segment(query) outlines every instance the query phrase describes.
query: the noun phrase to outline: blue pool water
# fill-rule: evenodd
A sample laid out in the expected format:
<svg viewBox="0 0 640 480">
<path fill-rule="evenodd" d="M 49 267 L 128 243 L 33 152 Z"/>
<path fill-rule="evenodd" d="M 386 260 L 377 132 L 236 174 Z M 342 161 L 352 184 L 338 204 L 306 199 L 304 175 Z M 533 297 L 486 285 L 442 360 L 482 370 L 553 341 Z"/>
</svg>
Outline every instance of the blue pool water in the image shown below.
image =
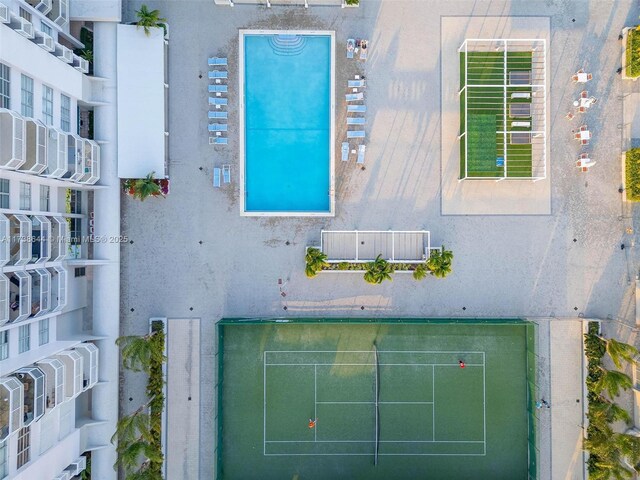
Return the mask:
<svg viewBox="0 0 640 480">
<path fill-rule="evenodd" d="M 245 212 L 330 212 L 330 126 L 331 36 L 316 36 L 244 35 L 245 149 Z"/>
</svg>

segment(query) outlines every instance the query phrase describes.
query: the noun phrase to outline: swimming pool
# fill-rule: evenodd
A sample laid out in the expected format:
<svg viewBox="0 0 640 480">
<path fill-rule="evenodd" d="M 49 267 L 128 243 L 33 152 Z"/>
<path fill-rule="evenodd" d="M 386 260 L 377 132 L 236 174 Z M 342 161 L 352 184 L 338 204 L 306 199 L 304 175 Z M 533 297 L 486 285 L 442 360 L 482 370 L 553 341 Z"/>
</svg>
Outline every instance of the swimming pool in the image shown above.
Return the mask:
<svg viewBox="0 0 640 480">
<path fill-rule="evenodd" d="M 334 212 L 334 81 L 334 32 L 320 31 L 269 31 L 241 30 L 239 39 L 240 181 L 241 215 L 296 216 L 332 216 Z"/>
</svg>

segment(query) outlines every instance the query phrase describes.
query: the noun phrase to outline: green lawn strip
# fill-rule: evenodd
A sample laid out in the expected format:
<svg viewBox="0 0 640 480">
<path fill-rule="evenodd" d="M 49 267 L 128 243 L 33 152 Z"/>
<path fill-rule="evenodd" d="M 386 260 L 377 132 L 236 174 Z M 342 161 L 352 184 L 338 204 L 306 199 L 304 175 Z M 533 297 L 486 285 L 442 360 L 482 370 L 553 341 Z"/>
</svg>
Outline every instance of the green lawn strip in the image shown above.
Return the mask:
<svg viewBox="0 0 640 480">
<path fill-rule="evenodd" d="M 467 134 L 468 138 L 468 172 L 481 173 L 485 172 L 490 173 L 495 172 L 496 166 L 496 135 L 495 131 L 496 119 L 494 114 L 477 114 L 469 117 Z"/>
<path fill-rule="evenodd" d="M 640 148 L 635 148 L 626 152 L 625 169 L 625 180 L 626 198 L 630 201 L 640 201 Z"/>
<path fill-rule="evenodd" d="M 640 32 L 634 29 L 628 30 L 626 54 L 626 75 L 629 77 L 636 77 L 640 76 Z"/>
</svg>

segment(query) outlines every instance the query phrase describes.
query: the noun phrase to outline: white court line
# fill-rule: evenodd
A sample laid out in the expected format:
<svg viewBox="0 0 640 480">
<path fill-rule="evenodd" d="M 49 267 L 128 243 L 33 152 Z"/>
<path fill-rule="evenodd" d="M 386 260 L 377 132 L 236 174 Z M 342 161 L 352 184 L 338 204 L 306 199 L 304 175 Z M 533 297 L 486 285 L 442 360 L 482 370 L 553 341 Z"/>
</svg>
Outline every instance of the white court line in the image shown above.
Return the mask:
<svg viewBox="0 0 640 480">
<path fill-rule="evenodd" d="M 306 440 L 276 440 L 274 441 L 267 441 L 267 443 L 337 443 L 376 443 L 372 440 L 322 440 L 318 441 Z M 449 441 L 411 440 L 380 440 L 379 443 L 465 443 L 480 444 L 485 443 L 481 440 L 473 441 L 467 441 L 461 440 L 455 441 L 453 440 Z"/>
<path fill-rule="evenodd" d="M 317 367 L 318 366 L 314 366 L 314 421 L 318 420 L 317 419 Z M 318 440 L 317 439 L 317 425 L 314 425 L 314 441 Z"/>
<path fill-rule="evenodd" d="M 317 404 L 375 404 L 375 402 L 369 401 L 318 401 Z M 405 401 L 407 402 L 401 401 L 379 401 L 378 404 L 433 404 L 433 402 Z"/>
<path fill-rule="evenodd" d="M 364 351 L 350 350 L 330 350 L 326 351 L 324 350 L 320 351 L 304 350 L 291 351 L 283 350 L 276 350 L 274 351 L 264 351 L 264 353 L 365 353 L 372 354 L 371 350 Z M 460 350 L 454 351 L 408 351 L 404 350 L 400 351 L 392 350 L 378 350 L 378 353 L 444 353 L 448 354 L 453 353 L 457 354 L 462 353 L 472 353 L 483 354 L 483 351 L 464 351 Z"/>
<path fill-rule="evenodd" d="M 432 397 L 433 401 L 432 414 L 432 440 L 435 441 L 435 366 L 436 365 L 432 366 Z"/>
<path fill-rule="evenodd" d="M 438 443 L 483 444 L 483 453 L 379 453 L 380 456 L 486 456 L 486 359 L 485 352 L 474 351 L 468 352 L 456 351 L 380 351 L 378 353 L 402 353 L 413 354 L 417 353 L 476 354 L 482 354 L 482 364 L 466 364 L 467 367 L 483 367 L 483 440 L 473 441 L 458 440 L 444 441 L 435 441 L 435 367 L 459 367 L 458 363 L 396 363 L 380 364 L 380 366 L 431 366 L 433 371 L 432 380 L 432 388 L 433 402 L 377 402 L 381 404 L 430 404 L 434 406 L 432 410 L 433 418 L 433 441 L 420 441 L 404 440 L 390 441 L 380 440 L 380 443 Z M 373 363 L 267 363 L 267 353 L 371 353 L 371 351 L 264 351 L 263 361 L 264 391 L 264 456 L 369 456 L 369 453 L 266 453 L 266 443 L 374 443 L 374 441 L 326 440 L 317 441 L 317 430 L 314 430 L 314 440 L 304 441 L 266 441 L 266 366 L 314 366 L 314 415 L 317 415 L 317 404 L 372 404 L 376 402 L 331 402 L 327 401 L 317 402 L 317 366 L 372 366 Z"/>
<path fill-rule="evenodd" d="M 276 453 L 278 454 L 269 453 L 264 456 L 336 456 L 371 456 L 371 453 Z M 487 454 L 465 453 L 458 454 L 450 453 L 425 454 L 407 453 L 379 453 L 379 456 L 484 456 Z"/>
<path fill-rule="evenodd" d="M 334 362 L 330 363 L 267 363 L 266 366 L 374 366 L 374 363 L 337 363 Z M 440 364 L 436 363 L 380 363 L 379 366 L 428 366 L 451 367 L 459 367 L 459 365 L 456 361 L 455 363 Z M 465 367 L 482 367 L 484 364 L 475 364 L 465 363 Z"/>
<path fill-rule="evenodd" d="M 483 370 L 482 368 L 483 374 L 483 426 L 484 452 L 486 455 L 486 367 L 485 363 L 486 363 L 485 355 L 483 352 Z"/>
</svg>

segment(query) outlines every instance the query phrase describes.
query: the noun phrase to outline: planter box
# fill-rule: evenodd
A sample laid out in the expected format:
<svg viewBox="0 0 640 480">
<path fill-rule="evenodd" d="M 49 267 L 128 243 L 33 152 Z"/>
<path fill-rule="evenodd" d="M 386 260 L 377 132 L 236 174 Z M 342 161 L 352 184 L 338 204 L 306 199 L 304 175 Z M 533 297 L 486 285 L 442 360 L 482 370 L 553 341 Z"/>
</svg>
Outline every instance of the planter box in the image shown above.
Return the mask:
<svg viewBox="0 0 640 480">
<path fill-rule="evenodd" d="M 345 8 L 357 8 L 361 5 L 359 3 L 355 4 L 347 4 L 346 1 L 343 0 L 342 6 L 340 7 Z"/>
<path fill-rule="evenodd" d="M 167 433 L 167 363 L 168 360 L 167 355 L 167 317 L 151 317 L 149 320 L 149 332 L 153 332 L 153 324 L 162 323 L 162 329 L 164 333 L 164 349 L 163 354 L 166 359 L 163 363 L 162 367 L 164 403 L 161 418 L 161 450 L 164 457 L 164 461 L 162 467 L 163 475 L 166 479 L 166 458 L 167 454 L 166 449 L 167 441 L 166 437 Z"/>
<path fill-rule="evenodd" d="M 640 77 L 632 77 L 627 75 L 627 49 L 629 37 L 629 32 L 636 29 L 631 27 L 625 27 L 622 31 L 623 38 L 622 42 L 623 42 L 622 56 L 621 60 L 622 70 L 621 75 L 623 80 L 630 80 L 635 81 Z"/>
</svg>

